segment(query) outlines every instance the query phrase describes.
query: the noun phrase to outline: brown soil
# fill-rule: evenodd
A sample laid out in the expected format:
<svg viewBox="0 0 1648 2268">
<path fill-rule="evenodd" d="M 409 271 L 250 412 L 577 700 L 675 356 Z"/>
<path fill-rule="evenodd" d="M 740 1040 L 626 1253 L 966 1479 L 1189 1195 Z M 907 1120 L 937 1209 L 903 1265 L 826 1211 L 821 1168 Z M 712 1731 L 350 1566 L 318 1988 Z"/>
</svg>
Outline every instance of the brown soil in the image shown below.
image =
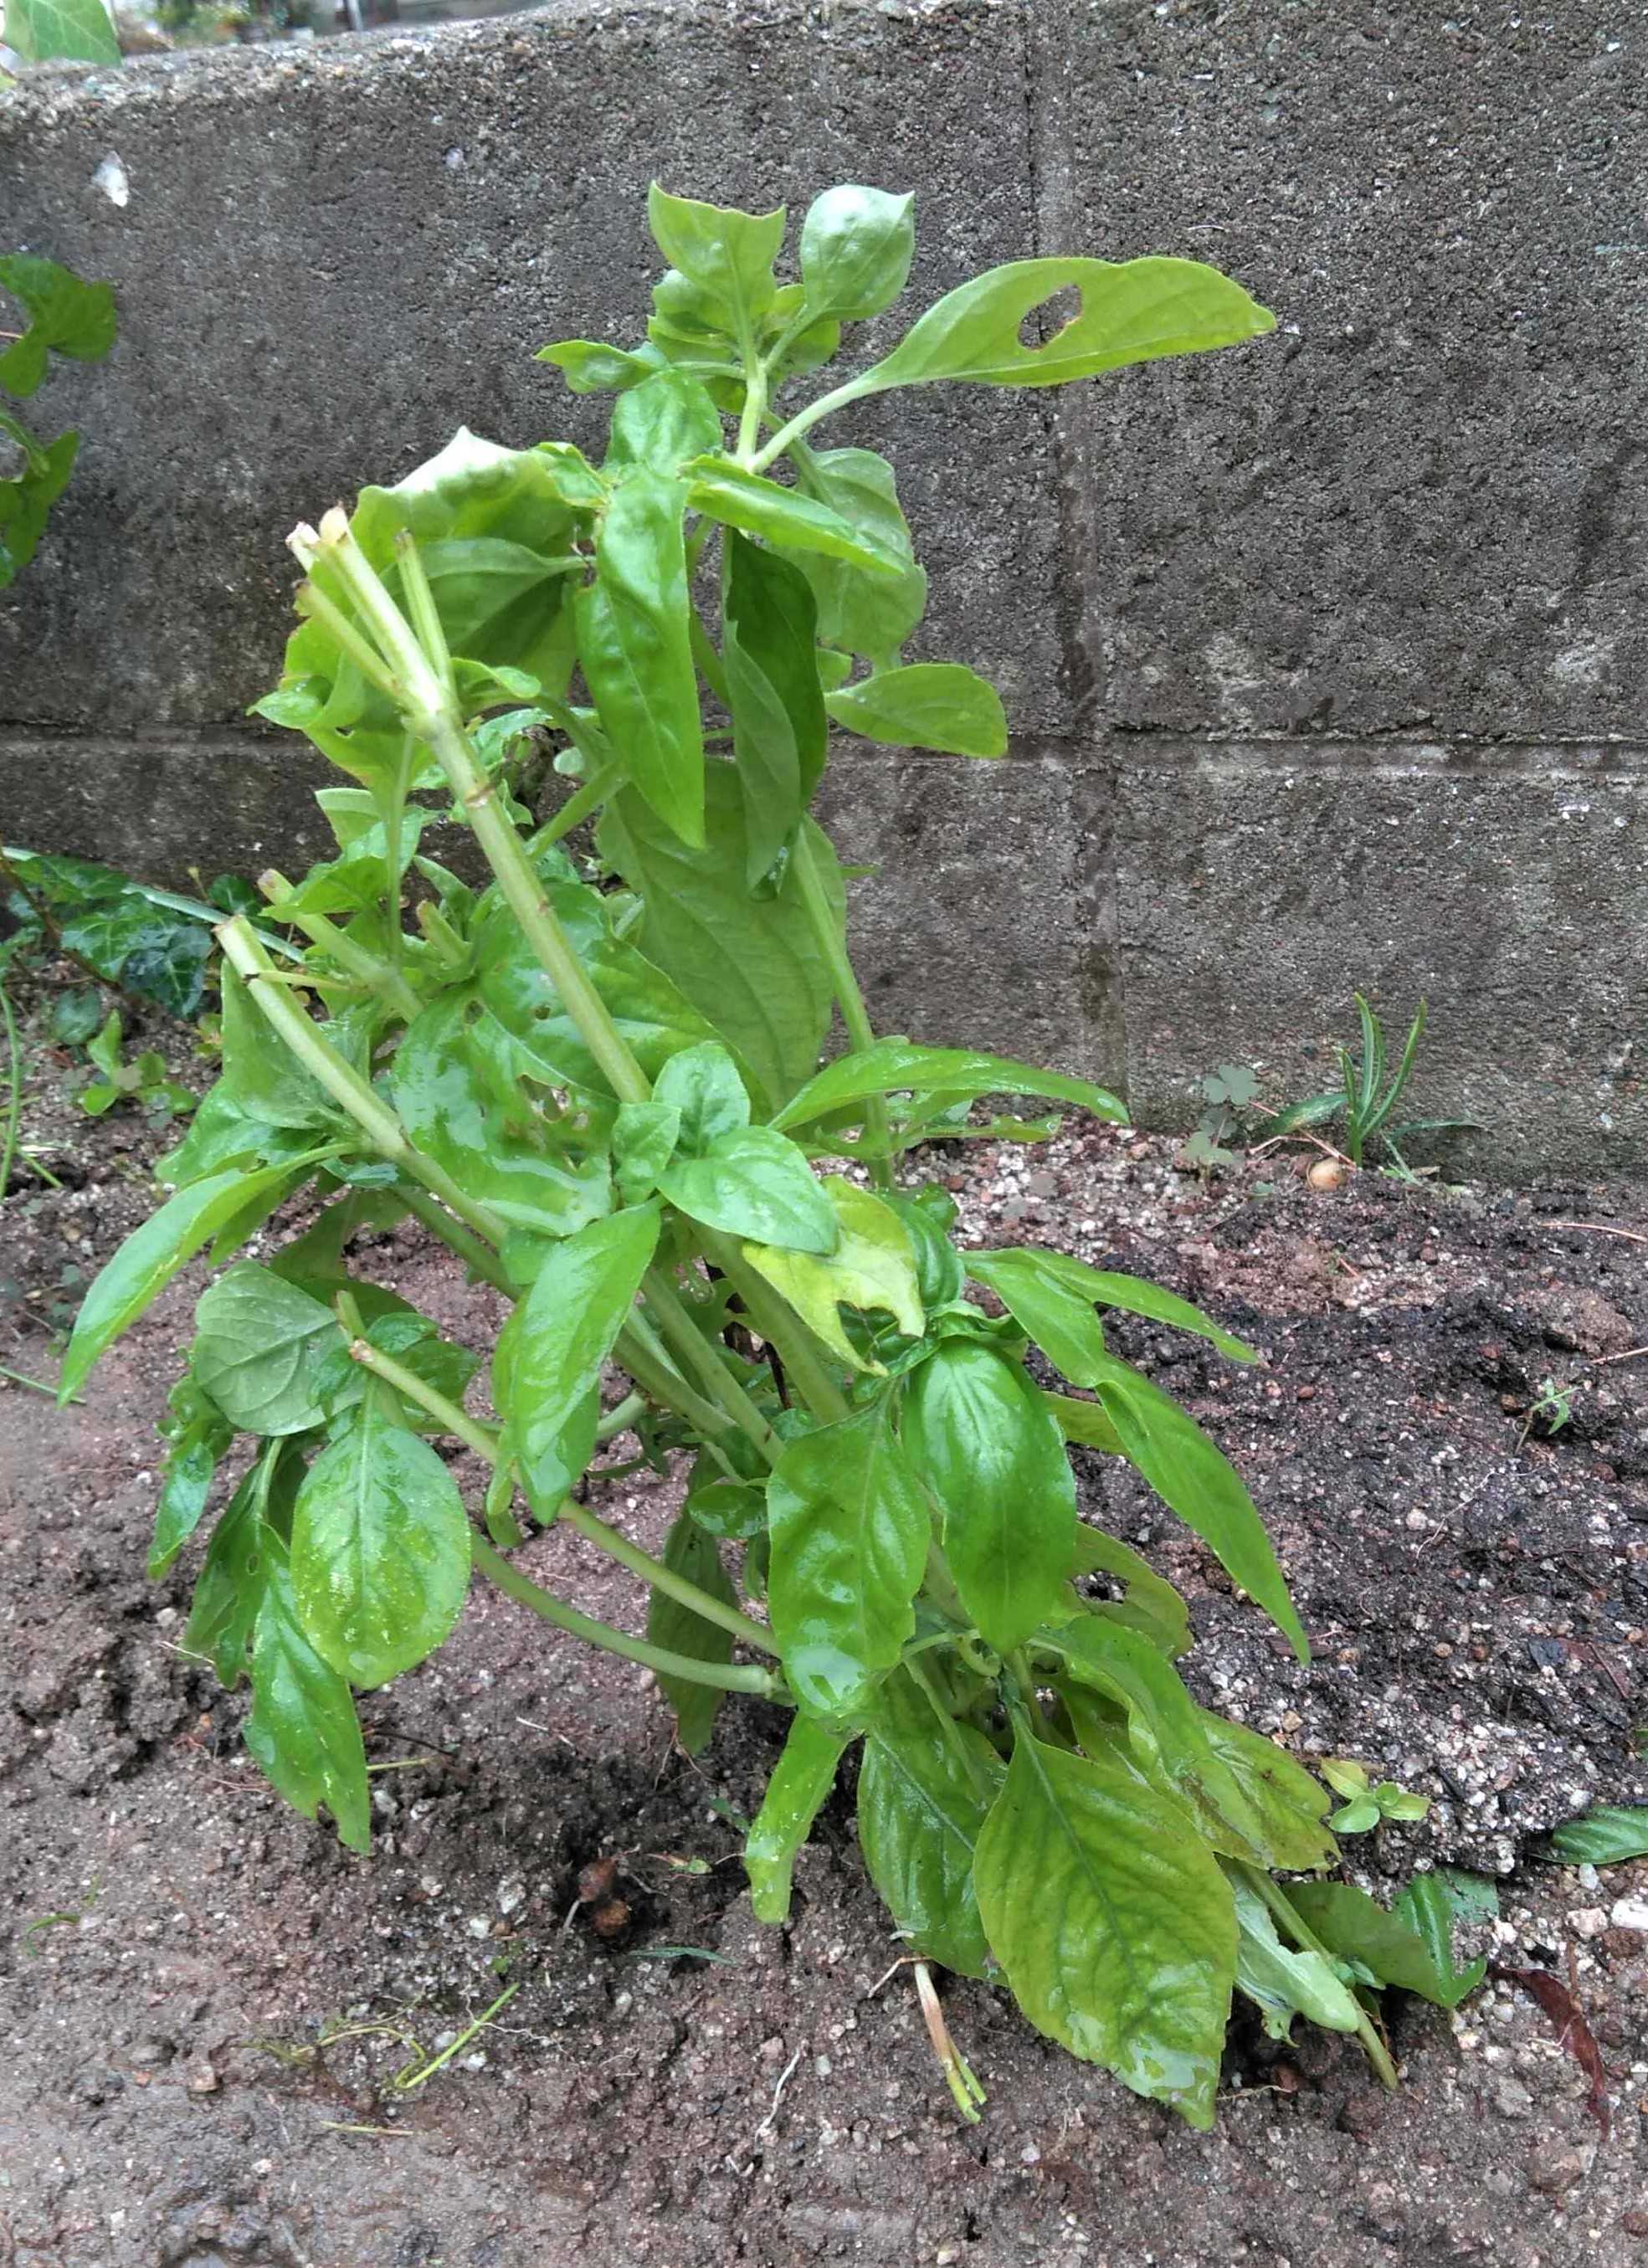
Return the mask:
<svg viewBox="0 0 1648 2268">
<path fill-rule="evenodd" d="M 174 1290 L 105 1363 L 75 1410 L 0 1381 L 0 1890 L 8 1920 L 0 1941 L 0 2264 L 11 2268 L 562 2268 L 562 2264 L 1497 2264 L 1648 2263 L 1648 1937 L 1612 1919 L 1615 1902 L 1648 1896 L 1648 1864 L 1588 1878 L 1537 1859 L 1536 1833 L 1590 1802 L 1648 1796 L 1637 1752 L 1648 1602 L 1648 1360 L 1601 1361 L 1648 1343 L 1648 1242 L 1606 1192 L 1409 1191 L 1371 1174 L 1319 1197 L 1278 1163 L 1250 1163 L 1209 1191 L 1172 1168 L 1170 1145 L 1085 1129 L 1024 1160 L 952 1150 L 929 1164 L 958 1184 L 975 1237 L 1057 1241 L 1195 1296 L 1265 1350 L 1267 1367 L 1240 1372 L 1144 1326 L 1117 1340 L 1210 1425 L 1243 1468 L 1271 1524 L 1318 1654 L 1302 1673 L 1193 1541 L 1096 1458 L 1083 1476 L 1090 1510 L 1146 1548 L 1192 1599 L 1202 1695 L 1305 1750 L 1350 1753 L 1436 1800 L 1430 1822 L 1350 1845 L 1365 1879 L 1387 1896 L 1416 1864 L 1445 1858 L 1502 1874 L 1501 1962 L 1553 1968 L 1576 1989 L 1611 2077 L 1610 2136 L 1586 2113 L 1586 2080 L 1534 2001 L 1504 1982 L 1449 2019 L 1393 1995 L 1390 2033 L 1408 2083 L 1385 2097 L 1351 2046 L 1304 2031 L 1290 2051 L 1238 2023 L 1217 2131 L 1198 2136 L 1034 2036 L 1000 1995 L 948 1983 L 948 2018 L 990 2095 L 982 2124 L 960 2124 L 933 2066 L 897 1947 L 859 1869 L 845 1792 L 801 1863 L 794 1925 L 764 1932 L 751 1920 L 729 1814 L 751 1811 L 781 1734 L 778 1712 L 733 1703 L 698 1771 L 672 1753 L 666 1715 L 641 1673 L 595 1658 L 483 1591 L 436 1660 L 362 1705 L 372 1761 L 411 1764 L 377 1779 L 378 1839 L 364 1863 L 275 1800 L 239 1744 L 242 1708 L 175 1650 L 198 1549 L 157 1589 L 141 1573 L 158 1474 L 153 1430 L 198 1284 Z M 142 1123 L 71 1123 L 49 1058 L 30 1115 L 63 1191 L 22 1178 L 0 1215 L 0 1364 L 40 1375 L 84 1278 L 146 1210 Z M 363 1259 L 459 1336 L 485 1329 L 489 1305 L 422 1243 L 397 1233 Z M 629 1620 L 634 1601 L 560 1536 L 529 1550 L 595 1610 Z M 630 1923 L 607 1940 L 573 1907 L 580 1867 L 613 1854 Z M 507 1983 L 519 1988 L 497 2021 L 420 2088 L 397 2092 L 394 2075 L 489 2007 Z M 1523 1440 L 1527 1403 L 1547 1374 L 1579 1381 L 1570 1425 Z M 661 1534 L 668 1491 L 627 1483 L 617 1508 L 644 1540 Z"/>
</svg>

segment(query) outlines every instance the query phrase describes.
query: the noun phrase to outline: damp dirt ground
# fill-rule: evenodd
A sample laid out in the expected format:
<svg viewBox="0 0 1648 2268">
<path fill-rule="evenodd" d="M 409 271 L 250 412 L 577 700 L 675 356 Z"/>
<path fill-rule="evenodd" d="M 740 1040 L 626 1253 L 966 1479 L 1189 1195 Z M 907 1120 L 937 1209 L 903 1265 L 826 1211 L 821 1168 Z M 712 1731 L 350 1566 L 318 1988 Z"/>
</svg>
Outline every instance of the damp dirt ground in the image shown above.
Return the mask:
<svg viewBox="0 0 1648 2268">
<path fill-rule="evenodd" d="M 787 2268 L 835 2260 L 979 2268 L 1292 2268 L 1648 2262 L 1648 1863 L 1585 1874 L 1541 1857 L 1541 1834 L 1590 1803 L 1647 1798 L 1648 1346 L 1648 1219 L 1620 1189 L 1405 1187 L 1370 1173 L 1317 1193 L 1285 1159 L 1253 1160 L 1208 1184 L 1174 1167 L 1173 1143 L 1080 1124 L 1034 1153 L 951 1147 L 922 1162 L 955 1189 L 972 1241 L 1055 1241 L 1194 1297 L 1264 1352 L 1249 1371 L 1144 1324 L 1118 1327 L 1121 1348 L 1187 1403 L 1239 1463 L 1270 1525 L 1316 1653 L 1301 1671 L 1202 1550 L 1124 1475 L 1083 1456 L 1085 1510 L 1147 1551 L 1191 1600 L 1197 1692 L 1298 1751 L 1352 1755 L 1433 1800 L 1425 1822 L 1347 1844 L 1358 1877 L 1387 1897 L 1416 1867 L 1450 1861 L 1497 1877 L 1499 1966 L 1554 1971 L 1584 2013 L 1606 2070 L 1608 2132 L 1549 2015 L 1507 1977 L 1449 2016 L 1392 1995 L 1388 2027 L 1406 2083 L 1387 2097 L 1342 2039 L 1232 2029 L 1217 2128 L 1197 2134 L 1047 2044 L 987 1988 L 946 1981 L 946 2014 L 990 2095 L 982 2124 L 960 2122 L 931 2060 L 900 1950 L 860 1872 L 845 1787 L 799 1865 L 793 1923 L 781 1933 L 753 1923 L 737 1852 L 783 1730 L 776 1709 L 734 1702 L 695 1766 L 673 1751 L 668 1716 L 645 1675 L 565 1640 L 482 1590 L 438 1658 L 361 1705 L 376 1789 L 374 1852 L 362 1861 L 273 1798 L 240 1746 L 244 1697 L 225 1696 L 177 1647 L 198 1544 L 160 1587 L 142 1577 L 158 1474 L 155 1425 L 201 1279 L 183 1278 L 104 1363 L 75 1408 L 0 1382 L 0 2268 Z M 158 1137 L 134 1114 L 77 1120 L 66 1058 L 35 1059 L 26 1126 L 35 1145 L 0 1213 L 0 1365 L 47 1378 L 84 1282 L 144 1211 Z M 436 1249 L 399 1230 L 357 1250 L 357 1264 L 479 1344 L 497 1317 Z M 526 1557 L 597 1613 L 634 1622 L 634 1599 L 553 1533 Z M 580 1869 L 611 1858 L 628 1924 L 603 1939 L 575 1904 Z M 609 1507 L 644 1542 L 661 1537 L 671 1491 L 651 1477 L 620 1484 Z M 422 2086 L 397 2085 L 511 1986 L 505 2008 Z M 1547 1378 L 1573 1388 L 1570 1421 L 1549 1439 L 1527 1416 Z"/>
</svg>

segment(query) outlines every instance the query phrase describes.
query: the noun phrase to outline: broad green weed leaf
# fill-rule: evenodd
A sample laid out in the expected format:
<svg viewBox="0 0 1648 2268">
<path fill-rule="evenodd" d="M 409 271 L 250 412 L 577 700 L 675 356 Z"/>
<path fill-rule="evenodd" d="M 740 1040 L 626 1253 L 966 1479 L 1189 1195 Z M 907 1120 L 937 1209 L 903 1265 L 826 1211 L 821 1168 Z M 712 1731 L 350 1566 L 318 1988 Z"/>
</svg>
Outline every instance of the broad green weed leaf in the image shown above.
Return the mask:
<svg viewBox="0 0 1648 2268">
<path fill-rule="evenodd" d="M 839 1234 L 835 1250 L 826 1257 L 752 1242 L 743 1246 L 744 1257 L 783 1296 L 825 1346 L 854 1368 L 879 1372 L 884 1367 L 857 1348 L 843 1329 L 839 1311 L 842 1304 L 866 1313 L 885 1310 L 909 1337 L 920 1337 L 924 1322 L 909 1231 L 887 1204 L 843 1178 L 826 1177 L 820 1184 L 835 1211 Z"/>
<path fill-rule="evenodd" d="M 278 1537 L 266 1532 L 264 1547 L 270 1561 L 265 1594 L 256 1623 L 253 1659 L 254 1705 L 244 1733 L 247 1748 L 274 1786 L 305 1816 L 314 1819 L 323 1801 L 332 1814 L 341 1841 L 363 1855 L 370 1845 L 370 1793 L 359 1726 L 348 1684 L 312 1647 L 296 1614 L 285 1550 Z"/>
<path fill-rule="evenodd" d="M 879 744 L 929 749 L 977 758 L 1004 756 L 1008 745 L 1007 723 L 998 694 L 989 682 L 962 665 L 922 662 L 889 667 L 826 695 L 826 705 L 835 724 Z"/>
<path fill-rule="evenodd" d="M 907 1388 L 901 1431 L 914 1463 L 943 1512 L 945 1553 L 964 1604 L 987 1643 L 1003 1653 L 1020 1645 L 1055 1607 L 1069 1570 L 1078 1523 L 1074 1484 L 1059 1428 L 1022 1367 L 982 1343 L 947 1338 L 913 1374 Z"/>
<path fill-rule="evenodd" d="M 702 848 L 704 843 L 703 726 L 688 624 L 689 606 L 682 521 L 686 491 L 669 476 L 636 469 L 619 483 L 597 535 L 595 579 L 578 589 L 574 603 L 579 660 L 605 733 L 623 755 L 636 792 L 685 844 Z"/>
<path fill-rule="evenodd" d="M 71 1399 L 100 1355 L 143 1311 L 176 1273 L 236 1214 L 259 1196 L 291 1186 L 302 1175 L 304 1160 L 249 1174 L 234 1169 L 216 1173 L 183 1189 L 121 1244 L 92 1285 L 79 1312 L 64 1359 L 59 1386 L 60 1404 Z"/>
<path fill-rule="evenodd" d="M 1092 1381 L 1123 1444 L 1124 1453 L 1159 1496 L 1209 1544 L 1234 1580 L 1247 1591 L 1288 1638 L 1299 1661 L 1308 1660 L 1309 1648 L 1268 1536 L 1250 1497 L 1233 1468 L 1183 1410 L 1149 1380 L 1107 1355 Z"/>
<path fill-rule="evenodd" d="M 899 1670 L 881 1685 L 866 1733 L 858 1782 L 857 1818 L 865 1867 L 910 1949 L 966 1976 L 984 1977 L 993 1967 L 974 1890 L 974 1860 L 979 1834 L 1004 1775 L 1001 1757 L 976 1727 L 951 1719 L 948 1733 L 909 1670 Z"/>
<path fill-rule="evenodd" d="M 202 1294 L 196 1308 L 196 1334 L 192 1357 L 193 1371 L 202 1389 L 238 1429 L 264 1436 L 295 1434 L 313 1429 L 329 1414 L 325 1388 L 325 1367 L 342 1349 L 343 1336 L 329 1307 L 305 1291 L 259 1263 L 243 1262 L 231 1268 Z"/>
<path fill-rule="evenodd" d="M 297 1613 L 309 1643 L 349 1684 L 364 1689 L 378 1687 L 426 1657 L 448 1635 L 461 1611 L 470 1569 L 470 1528 L 456 1482 L 430 1445 L 384 1413 L 380 1395 L 368 1392 L 348 1428 L 312 1464 L 296 1500 L 291 1548 L 291 1577 Z"/>
<path fill-rule="evenodd" d="M 830 1790 L 850 1735 L 834 1731 L 815 1718 L 797 1713 L 747 1841 L 745 1858 L 754 1911 L 758 1920 L 777 1924 L 788 1918 L 794 1860 Z"/>
<path fill-rule="evenodd" d="M 1550 1837 L 1551 1855 L 1566 1865 L 1611 1865 L 1648 1855 L 1648 1805 L 1598 1806 L 1557 1827 Z"/>
<path fill-rule="evenodd" d="M 878 1679 L 894 1665 L 915 1628 L 913 1601 L 924 1572 L 932 1529 L 931 1510 L 879 1401 L 847 1418 L 807 1433 L 785 1446 L 767 1488 L 772 1546 L 768 1595 L 773 1628 L 782 1647 L 786 1676 L 802 1706 L 828 1718 L 848 1718 L 868 1706 Z"/>
<path fill-rule="evenodd" d="M 1045 1095 L 1074 1102 L 1101 1118 L 1125 1123 L 1126 1113 L 1115 1098 L 1087 1081 L 971 1049 L 928 1048 L 901 1037 L 889 1036 L 860 1052 L 842 1057 L 817 1074 L 785 1103 L 772 1123 L 788 1131 L 802 1128 L 872 1097 L 909 1092 L 960 1099 L 1000 1093 Z"/>
<path fill-rule="evenodd" d="M 1395 1918 L 1414 1931 L 1426 1947 L 1439 1978 L 1450 1980 L 1454 1998 L 1449 2005 L 1457 2005 L 1482 1984 L 1488 1968 L 1485 1955 L 1468 1962 L 1462 1969 L 1456 1966 L 1452 1943 L 1455 1920 L 1480 1921 L 1496 1917 L 1499 1910 L 1496 1888 L 1490 1880 L 1444 1868 L 1415 1876 L 1396 1898 L 1391 1909 Z"/>
<path fill-rule="evenodd" d="M 1232 1890 L 1181 1806 L 1117 1764 L 1075 1757 L 1019 1731 L 1004 1788 L 980 1834 L 974 1877 L 986 1937 L 1023 2012 L 1035 2026 L 1083 2058 L 1107 2066 L 1133 2091 L 1177 2109 L 1193 2126 L 1210 2127 L 1236 1967 L 1237 1933 Z"/>
<path fill-rule="evenodd" d="M 943 379 L 1022 387 L 1057 385 L 1158 357 L 1219 348 L 1274 329 L 1275 319 L 1232 279 L 1199 262 L 1152 255 L 1121 264 L 1079 257 L 1035 259 L 999 266 L 953 290 L 921 317 L 894 350 L 858 381 L 865 393 Z M 1072 286 L 1080 293 L 1080 309 L 1042 345 L 1026 347 L 1020 330 L 1031 313 Z"/>
<path fill-rule="evenodd" d="M 707 1662 L 726 1663 L 732 1660 L 733 1641 L 730 1632 L 697 1614 L 661 1590 L 653 1590 L 649 1596 L 646 1635 L 651 1643 Z M 722 1563 L 716 1542 L 686 1509 L 673 1522 L 663 1554 L 664 1564 L 728 1606 L 737 1605 L 736 1593 Z M 676 1716 L 676 1739 L 688 1756 L 697 1756 L 709 1742 L 724 1695 L 718 1689 L 659 1674 L 658 1683 Z"/>
<path fill-rule="evenodd" d="M 800 270 L 807 309 L 815 315 L 857 320 L 870 318 L 894 304 L 905 287 L 914 252 L 914 197 L 854 185 L 843 185 L 828 189 L 813 201 L 804 219 L 799 243 Z"/>
<path fill-rule="evenodd" d="M 749 838 L 741 782 L 734 765 L 717 761 L 706 765 L 706 848 L 692 851 L 633 790 L 624 790 L 608 804 L 597 837 L 601 850 L 643 901 L 637 942 L 705 1020 L 703 1036 L 717 1032 L 753 1075 L 759 1116 L 784 1103 L 814 1071 L 835 1006 L 832 988 L 794 873 L 789 870 L 772 895 L 754 895 L 748 891 Z M 829 894 L 844 917 L 844 891 L 833 852 L 822 833 L 804 821 Z"/>
</svg>

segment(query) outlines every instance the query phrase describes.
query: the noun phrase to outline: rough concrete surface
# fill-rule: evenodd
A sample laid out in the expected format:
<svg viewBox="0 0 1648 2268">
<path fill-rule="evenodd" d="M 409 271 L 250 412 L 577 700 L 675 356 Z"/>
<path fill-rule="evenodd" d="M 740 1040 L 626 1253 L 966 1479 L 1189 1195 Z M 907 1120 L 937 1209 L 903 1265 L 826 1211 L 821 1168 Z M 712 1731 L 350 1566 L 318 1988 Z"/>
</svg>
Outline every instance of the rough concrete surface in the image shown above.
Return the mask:
<svg viewBox="0 0 1648 2268">
<path fill-rule="evenodd" d="M 879 863 L 857 892 L 866 986 L 885 1020 L 942 1036 L 1003 1040 L 1126 1086 L 1139 1116 L 1183 1125 L 1194 1079 L 1220 1059 L 1259 1060 L 1310 1085 L 1360 985 L 1394 1016 L 1423 990 L 1433 1005 L 1423 1101 L 1490 1120 L 1469 1155 L 1477 1171 L 1628 1171 L 1648 1153 L 1638 1057 L 1648 1020 L 1637 818 L 1648 741 L 1648 5 L 1557 0 L 1541 12 L 1174 0 L 557 0 L 535 14 L 464 29 L 38 73 L 0 107 L 0 234 L 116 283 L 123 335 L 108 364 L 55 378 L 42 409 L 85 429 L 83 463 L 40 562 L 0 603 L 0 832 L 172 877 L 310 830 L 301 763 L 238 721 L 277 666 L 291 582 L 282 531 L 366 478 L 396 479 L 464 421 L 503 438 L 599 438 L 603 405 L 567 395 L 530 350 L 552 335 L 634 335 L 654 264 L 642 207 L 649 176 L 726 202 L 804 203 L 829 180 L 857 177 L 919 190 L 923 233 L 911 308 L 982 265 L 1035 251 L 1179 252 L 1217 261 L 1277 311 L 1278 334 L 1230 354 L 1156 364 L 1057 395 L 934 389 L 870 405 L 850 434 L 890 449 L 934 584 L 925 652 L 965 656 L 1003 686 L 1018 760 L 989 774 L 922 759 L 855 755 L 828 797 L 849 856 Z M 121 210 L 92 181 L 112 151 L 132 183 Z"/>
</svg>

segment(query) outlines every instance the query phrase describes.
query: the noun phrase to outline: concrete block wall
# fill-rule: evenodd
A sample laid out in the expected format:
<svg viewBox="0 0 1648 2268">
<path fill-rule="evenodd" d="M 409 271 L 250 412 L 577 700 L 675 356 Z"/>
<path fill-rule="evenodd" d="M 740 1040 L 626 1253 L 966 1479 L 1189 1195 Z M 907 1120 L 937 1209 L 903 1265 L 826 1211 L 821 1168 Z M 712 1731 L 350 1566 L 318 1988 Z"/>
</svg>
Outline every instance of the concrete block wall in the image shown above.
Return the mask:
<svg viewBox="0 0 1648 2268">
<path fill-rule="evenodd" d="M 277 668 L 290 589 L 284 529 L 368 479 L 394 480 L 466 422 L 499 439 L 598 438 L 602 414 L 530 357 L 550 336 L 634 335 L 656 262 L 643 218 L 647 180 L 724 202 L 804 204 L 837 179 L 916 188 L 921 229 L 909 310 L 990 261 L 1063 249 L 1210 258 L 1276 309 L 1278 333 L 1241 351 L 1126 372 L 1056 394 L 937 388 L 865 406 L 851 433 L 892 452 L 934 588 L 924 650 L 967 659 L 1001 684 L 1016 737 L 1000 767 L 843 749 L 825 810 L 848 855 L 879 861 L 855 905 L 867 989 L 885 1027 L 1011 1045 L 1120 1085 L 1146 1123 L 1189 1123 L 1194 1079 L 1225 1059 L 1260 1062 L 1274 1095 L 1317 1086 L 1359 988 L 1397 1020 L 1424 991 L 1432 1008 L 1415 1108 L 1487 1120 L 1458 1157 L 1502 1176 L 1639 1171 L 1648 1150 L 1648 7 L 1553 0 L 1541 11 L 1250 0 L 564 0 L 531 14 L 464 29 L 35 74 L 0 109 L 0 237 L 115 283 L 123 332 L 109 364 L 55 379 L 43 409 L 85 431 L 82 468 L 35 568 L 0 600 L 0 834 L 174 878 L 191 864 L 299 863 L 313 767 L 242 713 Z M 114 152 L 131 187 L 117 208 L 93 178 Z"/>
</svg>

